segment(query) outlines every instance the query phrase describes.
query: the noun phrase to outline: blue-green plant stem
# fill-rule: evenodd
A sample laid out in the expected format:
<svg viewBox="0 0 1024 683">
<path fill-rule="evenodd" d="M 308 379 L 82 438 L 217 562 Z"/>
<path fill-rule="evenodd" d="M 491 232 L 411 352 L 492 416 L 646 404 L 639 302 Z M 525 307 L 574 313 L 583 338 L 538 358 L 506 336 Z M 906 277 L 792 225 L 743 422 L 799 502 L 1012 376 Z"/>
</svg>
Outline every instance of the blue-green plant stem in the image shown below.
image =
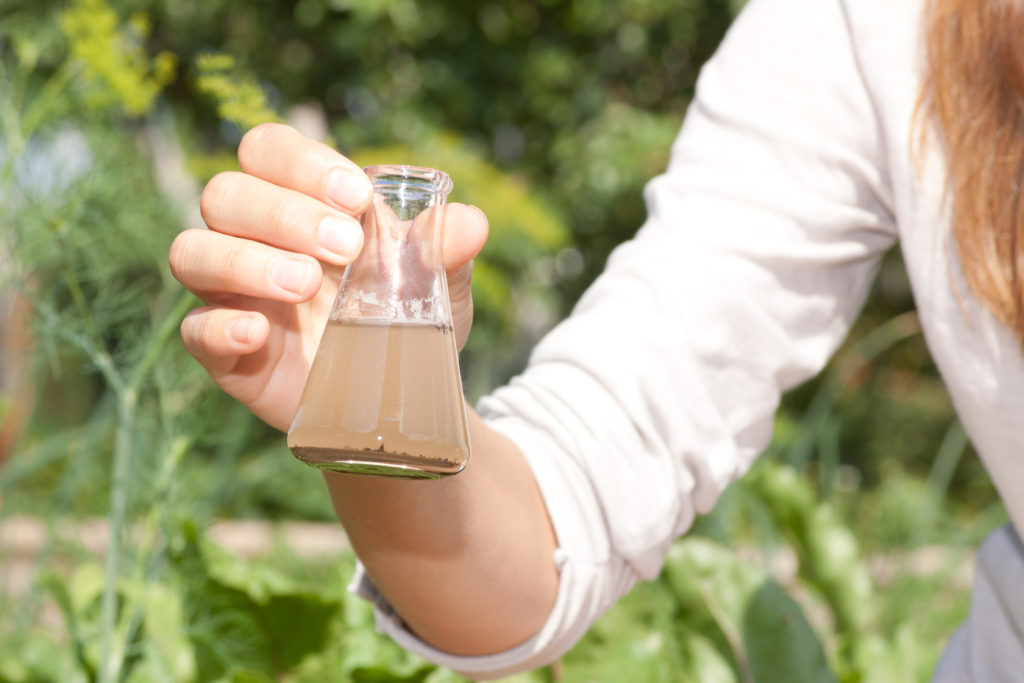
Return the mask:
<svg viewBox="0 0 1024 683">
<path fill-rule="evenodd" d="M 146 580 L 150 572 L 164 558 L 166 547 L 158 529 L 165 520 L 169 505 L 155 505 L 151 509 L 144 524 L 142 538 L 148 539 L 148 548 L 136 554 L 136 561 L 132 576 L 133 583 L 140 592 L 135 606 L 125 624 L 124 633 L 119 646 L 119 652 L 124 653 L 134 638 L 143 621 L 150 588 L 152 583 Z M 180 435 L 172 439 L 167 449 L 167 453 L 153 488 L 153 498 L 166 501 L 170 496 L 177 468 L 192 442 L 190 438 Z"/>
<path fill-rule="evenodd" d="M 105 580 L 101 606 L 101 642 L 99 680 L 103 683 L 115 680 L 120 667 L 119 658 L 111 651 L 116 617 L 117 582 L 120 559 L 121 540 L 127 499 L 127 479 L 134 425 L 134 411 L 138 393 L 136 389 L 127 385 L 109 353 L 98 345 L 91 336 L 74 329 L 58 324 L 58 316 L 46 302 L 36 301 L 35 310 L 49 329 L 83 351 L 101 374 L 116 397 L 116 428 L 114 458 L 111 477 L 110 508 L 108 516 L 109 540 L 105 562 Z"/>
<path fill-rule="evenodd" d="M 137 401 L 137 391 L 129 387 L 118 395 L 118 422 L 111 479 L 110 508 L 108 519 L 109 539 L 105 561 L 105 579 L 101 605 L 101 629 L 102 637 L 99 673 L 99 683 L 110 683 L 118 679 L 123 660 L 124 650 L 113 651 L 114 632 L 116 625 L 118 579 L 120 569 L 122 537 L 127 503 L 127 488 L 130 458 L 133 448 L 134 414 Z"/>
<path fill-rule="evenodd" d="M 116 399 L 116 428 L 110 491 L 108 521 L 110 543 L 106 554 L 100 624 L 101 636 L 99 682 L 104 683 L 115 681 L 120 675 L 124 654 L 123 647 L 114 652 L 115 633 L 117 622 L 117 591 L 127 504 L 131 457 L 134 448 L 135 415 L 140 389 L 164 350 L 167 342 L 194 301 L 192 294 L 182 293 L 156 326 L 141 358 L 128 373 L 118 367 L 110 353 L 103 346 L 94 321 L 87 315 L 83 317 L 84 330 L 61 325 L 57 314 L 47 303 L 34 298 L 35 312 L 51 331 L 83 351 L 102 376 Z M 71 292 L 80 289 L 75 274 L 66 270 L 64 275 Z"/>
<path fill-rule="evenodd" d="M 128 483 L 135 425 L 135 410 L 141 385 L 164 350 L 165 345 L 181 318 L 194 301 L 190 294 L 182 294 L 157 326 L 146 352 L 131 371 L 127 382 L 119 382 L 113 388 L 117 395 L 118 420 L 111 480 L 108 522 L 110 540 L 105 561 L 105 580 L 101 606 L 101 656 L 98 683 L 111 683 L 119 678 L 125 652 L 124 642 L 120 643 L 115 651 L 114 641 L 117 623 L 117 591 L 121 560 L 121 552 L 128 498 Z"/>
<path fill-rule="evenodd" d="M 154 365 L 164 352 L 166 344 L 175 331 L 177 331 L 183 317 L 195 304 L 196 300 L 189 292 L 183 292 L 177 299 L 171 309 L 163 317 L 147 347 L 146 352 L 130 373 L 127 386 L 138 389 L 145 380 Z"/>
</svg>

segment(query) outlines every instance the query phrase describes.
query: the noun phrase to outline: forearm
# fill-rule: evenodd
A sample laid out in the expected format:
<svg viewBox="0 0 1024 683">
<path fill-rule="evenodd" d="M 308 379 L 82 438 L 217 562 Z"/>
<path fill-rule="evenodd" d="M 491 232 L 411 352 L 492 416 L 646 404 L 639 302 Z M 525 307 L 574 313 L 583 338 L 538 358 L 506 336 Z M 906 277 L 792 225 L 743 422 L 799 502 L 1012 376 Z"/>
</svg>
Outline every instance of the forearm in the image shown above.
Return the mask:
<svg viewBox="0 0 1024 683">
<path fill-rule="evenodd" d="M 436 648 L 456 654 L 485 654 L 505 650 L 526 640 L 542 626 L 554 603 L 558 579 L 553 562 L 555 537 L 542 500 L 529 467 L 515 445 L 504 436 L 490 429 L 472 410 L 469 415 L 472 456 L 469 466 L 459 475 L 435 481 L 408 481 L 334 474 L 325 476 L 337 514 L 373 581 L 417 635 Z"/>
</svg>

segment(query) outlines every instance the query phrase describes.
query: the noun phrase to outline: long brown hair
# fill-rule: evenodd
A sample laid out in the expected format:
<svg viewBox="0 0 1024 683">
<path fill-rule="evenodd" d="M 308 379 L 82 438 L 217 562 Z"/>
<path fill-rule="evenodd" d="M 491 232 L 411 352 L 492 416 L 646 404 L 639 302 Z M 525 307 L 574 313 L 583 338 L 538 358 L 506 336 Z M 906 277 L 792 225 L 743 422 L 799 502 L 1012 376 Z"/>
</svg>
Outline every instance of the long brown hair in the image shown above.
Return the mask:
<svg viewBox="0 0 1024 683">
<path fill-rule="evenodd" d="M 927 63 L 921 101 L 922 109 L 936 125 L 945 148 L 947 171 L 947 191 L 951 194 L 953 231 L 966 284 L 1024 344 L 1024 203 L 1021 196 L 1024 180 L 1024 0 L 929 0 L 924 26 Z"/>
</svg>

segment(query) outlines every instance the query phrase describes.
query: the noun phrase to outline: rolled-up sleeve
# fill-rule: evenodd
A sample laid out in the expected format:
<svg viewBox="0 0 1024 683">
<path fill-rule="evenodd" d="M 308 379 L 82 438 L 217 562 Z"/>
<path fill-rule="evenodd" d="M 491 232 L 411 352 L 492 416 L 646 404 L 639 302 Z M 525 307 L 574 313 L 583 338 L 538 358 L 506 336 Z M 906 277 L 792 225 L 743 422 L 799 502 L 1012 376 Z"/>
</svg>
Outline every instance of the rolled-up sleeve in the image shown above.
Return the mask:
<svg viewBox="0 0 1024 683">
<path fill-rule="evenodd" d="M 706 66 L 666 173 L 652 181 L 645 192 L 649 218 L 635 238 L 614 251 L 604 272 L 565 320 L 537 346 L 523 374 L 479 403 L 482 417 L 518 444 L 536 476 L 558 539 L 559 594 L 551 617 L 534 638 L 512 650 L 485 657 L 451 657 L 415 640 L 363 579 L 361 591 L 376 600 L 380 627 L 405 646 L 472 678 L 495 677 L 548 663 L 570 648 L 589 626 L 638 580 L 657 576 L 669 545 L 701 514 L 709 511 L 725 487 L 744 473 L 768 442 L 781 393 L 817 373 L 842 340 L 862 306 L 882 253 L 894 243 L 883 136 L 857 65 L 856 53 L 839 0 L 753 0 L 735 23 L 715 58 Z"/>
</svg>

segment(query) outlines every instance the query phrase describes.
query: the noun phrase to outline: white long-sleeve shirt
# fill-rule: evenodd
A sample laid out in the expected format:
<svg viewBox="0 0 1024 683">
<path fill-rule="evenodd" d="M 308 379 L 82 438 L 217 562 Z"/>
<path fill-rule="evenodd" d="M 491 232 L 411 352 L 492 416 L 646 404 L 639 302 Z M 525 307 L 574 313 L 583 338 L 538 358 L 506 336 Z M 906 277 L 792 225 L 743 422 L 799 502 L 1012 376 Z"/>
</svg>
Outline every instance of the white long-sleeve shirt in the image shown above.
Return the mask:
<svg viewBox="0 0 1024 683">
<path fill-rule="evenodd" d="M 454 657 L 432 649 L 407 632 L 362 575 L 358 590 L 377 602 L 379 627 L 406 647 L 472 677 L 493 677 L 542 665 L 562 654 L 636 581 L 657 576 L 667 548 L 767 446 L 781 393 L 816 374 L 839 345 L 861 308 L 883 252 L 899 241 L 926 338 L 959 414 L 1019 529 L 1024 527 L 1024 420 L 1020 416 L 1024 386 L 1022 348 L 969 291 L 961 274 L 944 201 L 942 158 L 935 148 L 914 162 L 915 108 L 921 89 L 921 0 L 752 0 L 733 26 L 715 57 L 706 65 L 667 170 L 646 188 L 649 218 L 634 240 L 620 246 L 571 315 L 538 345 L 524 374 L 480 403 L 485 420 L 514 440 L 532 466 L 558 537 L 559 594 L 551 616 L 536 637 L 509 651 L 485 657 Z"/>
</svg>

